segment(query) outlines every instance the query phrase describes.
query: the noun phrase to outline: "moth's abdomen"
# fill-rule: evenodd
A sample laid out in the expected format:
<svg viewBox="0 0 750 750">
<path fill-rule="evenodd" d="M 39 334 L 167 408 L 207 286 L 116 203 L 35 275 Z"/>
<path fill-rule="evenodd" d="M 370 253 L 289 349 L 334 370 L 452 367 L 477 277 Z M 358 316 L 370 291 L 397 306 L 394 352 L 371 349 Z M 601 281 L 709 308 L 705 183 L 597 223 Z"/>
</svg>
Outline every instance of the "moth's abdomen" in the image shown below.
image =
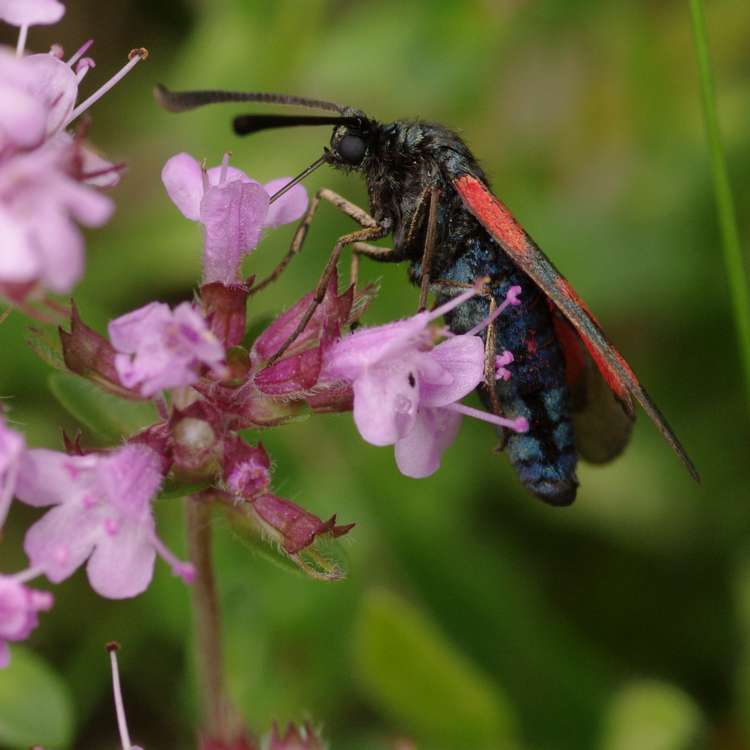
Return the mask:
<svg viewBox="0 0 750 750">
<path fill-rule="evenodd" d="M 496 321 L 496 347 L 498 355 L 507 349 L 514 355 L 514 362 L 510 366 L 511 378 L 507 381 L 499 380 L 494 384 L 495 392 L 503 416 L 510 418 L 525 416 L 530 426 L 528 433 L 518 434 L 506 431 L 504 448 L 522 483 L 541 499 L 553 505 L 567 505 L 574 501 L 578 484 L 576 476 L 577 457 L 563 354 L 554 332 L 551 316 L 543 295 L 528 277 L 520 271 L 488 240 L 484 242 L 475 241 L 465 253 L 453 263 L 446 276 L 451 280 L 466 284 L 486 275 L 492 279 L 491 288 L 497 303 L 501 304 L 512 285 L 521 285 L 521 305 L 507 309 Z M 451 330 L 457 333 L 466 332 L 489 314 L 490 304 L 487 298 L 474 298 L 458 308 L 448 321 Z M 486 406 L 492 408 L 491 394 L 484 388 L 479 392 Z"/>
</svg>

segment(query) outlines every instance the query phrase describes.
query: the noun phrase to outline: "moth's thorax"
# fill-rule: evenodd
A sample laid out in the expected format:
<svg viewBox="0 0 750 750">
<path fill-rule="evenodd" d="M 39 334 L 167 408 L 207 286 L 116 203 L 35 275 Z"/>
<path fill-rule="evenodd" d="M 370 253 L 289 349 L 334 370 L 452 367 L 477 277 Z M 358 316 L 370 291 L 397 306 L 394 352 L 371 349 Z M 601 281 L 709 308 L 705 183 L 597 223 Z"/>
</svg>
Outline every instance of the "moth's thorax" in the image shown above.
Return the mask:
<svg viewBox="0 0 750 750">
<path fill-rule="evenodd" d="M 409 238 L 416 243 L 420 233 L 408 234 L 413 225 L 415 214 L 422 223 L 426 215 L 425 192 L 434 187 L 438 187 L 443 195 L 441 206 L 450 211 L 453 175 L 467 172 L 484 177 L 469 149 L 457 134 L 441 125 L 414 120 L 395 122 L 379 126 L 374 132 L 362 168 L 366 177 L 371 211 L 374 217 L 392 231 L 396 246 L 401 247 Z M 418 252 L 418 248 L 403 248 L 410 255 Z"/>
</svg>

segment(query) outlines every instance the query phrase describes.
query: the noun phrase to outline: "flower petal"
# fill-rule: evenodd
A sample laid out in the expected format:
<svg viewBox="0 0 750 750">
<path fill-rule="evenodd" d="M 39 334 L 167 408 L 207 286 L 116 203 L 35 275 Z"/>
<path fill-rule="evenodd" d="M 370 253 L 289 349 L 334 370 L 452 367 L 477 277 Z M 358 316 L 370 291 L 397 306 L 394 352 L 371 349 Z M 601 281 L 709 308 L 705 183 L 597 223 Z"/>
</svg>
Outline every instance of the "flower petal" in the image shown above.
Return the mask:
<svg viewBox="0 0 750 750">
<path fill-rule="evenodd" d="M 34 81 L 28 91 L 45 105 L 47 112 L 46 133 L 50 136 L 63 128 L 74 107 L 78 93 L 78 82 L 74 72 L 66 63 L 50 54 L 45 53 L 32 55 L 23 58 L 23 63 L 33 73 Z"/>
<path fill-rule="evenodd" d="M 353 414 L 356 426 L 364 439 L 374 445 L 380 446 L 392 444 L 409 432 L 413 426 L 416 417 L 419 398 L 419 392 L 414 363 L 407 359 L 393 363 L 388 367 L 381 367 L 366 371 L 353 382 L 354 404 Z"/>
<path fill-rule="evenodd" d="M 2 251 L 0 255 L 0 280 L 14 283 L 28 281 L 33 281 L 37 279 L 41 270 L 38 256 L 34 251 L 23 223 L 19 221 L 9 212 L 0 207 L 0 237 L 2 237 Z"/>
<path fill-rule="evenodd" d="M 22 455 L 16 488 L 16 497 L 27 504 L 38 507 L 55 505 L 65 502 L 75 503 L 81 501 L 86 494 L 90 492 L 94 482 L 94 472 L 98 460 L 95 455 L 81 456 L 70 456 L 61 452 L 44 449 L 30 449 Z"/>
<path fill-rule="evenodd" d="M 164 165 L 161 175 L 162 181 L 170 198 L 185 217 L 194 221 L 198 221 L 200 217 L 200 205 L 204 190 L 203 177 L 201 166 L 191 155 L 183 152 L 171 157 Z"/>
<path fill-rule="evenodd" d="M 235 283 L 239 280 L 242 260 L 247 253 L 256 247 L 261 235 L 268 206 L 268 196 L 259 183 L 237 181 L 218 186 L 212 186 L 205 193 L 200 205 L 200 219 L 205 228 L 204 283 L 219 282 L 227 284 Z"/>
<path fill-rule="evenodd" d="M 132 353 L 137 351 L 144 337 L 153 332 L 170 321 L 171 317 L 169 306 L 164 303 L 153 302 L 113 320 L 108 324 L 108 334 L 114 348 L 121 352 Z"/>
<path fill-rule="evenodd" d="M 419 313 L 413 317 L 376 327 L 360 329 L 338 341 L 329 348 L 321 377 L 332 380 L 339 378 L 351 381 L 356 378 L 365 370 L 391 358 L 396 359 L 410 350 L 414 350 L 424 337 L 426 342 L 430 339 L 426 328 L 428 321 L 426 313 Z"/>
<path fill-rule="evenodd" d="M 58 583 L 71 575 L 86 559 L 90 555 L 101 532 L 101 524 L 100 513 L 84 504 L 67 501 L 54 507 L 28 529 L 24 542 L 24 549 L 33 566 L 42 568 L 47 578 L 54 583 Z"/>
<path fill-rule="evenodd" d="M 443 370 L 453 376 L 450 381 L 436 382 L 423 374 L 422 380 L 421 403 L 427 406 L 444 406 L 457 401 L 473 391 L 483 381 L 484 371 L 484 342 L 477 336 L 463 336 L 459 335 L 444 341 L 426 355 L 433 363 L 437 363 Z"/>
<path fill-rule="evenodd" d="M 65 6 L 56 0 L 0 0 L 0 19 L 14 26 L 31 25 L 45 25 L 57 23 L 65 13 Z"/>
<path fill-rule="evenodd" d="M 439 468 L 442 454 L 457 436 L 461 421 L 461 415 L 451 411 L 440 409 L 420 408 L 413 430 L 395 443 L 395 457 L 397 465 L 402 474 L 414 478 L 423 478 L 431 475 Z"/>
<path fill-rule="evenodd" d="M 265 221 L 265 227 L 275 227 L 293 222 L 301 218 L 307 209 L 309 202 L 307 192 L 301 184 L 297 184 L 269 206 Z M 287 177 L 282 177 L 267 183 L 264 187 L 270 198 L 293 178 Z"/>
<path fill-rule="evenodd" d="M 124 523 L 113 533 L 99 538 L 87 566 L 87 575 L 92 588 L 101 596 L 113 599 L 129 598 L 142 593 L 148 586 L 152 578 L 156 553 L 150 538 L 155 531 L 152 518 L 149 524 Z"/>
</svg>

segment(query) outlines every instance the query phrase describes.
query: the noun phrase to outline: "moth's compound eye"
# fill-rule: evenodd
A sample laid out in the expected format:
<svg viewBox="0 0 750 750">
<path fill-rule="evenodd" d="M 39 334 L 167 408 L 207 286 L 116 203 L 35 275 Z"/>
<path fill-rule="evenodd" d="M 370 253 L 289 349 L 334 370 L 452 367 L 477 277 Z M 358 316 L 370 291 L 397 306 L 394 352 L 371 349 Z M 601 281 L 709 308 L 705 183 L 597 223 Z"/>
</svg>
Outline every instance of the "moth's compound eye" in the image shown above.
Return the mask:
<svg viewBox="0 0 750 750">
<path fill-rule="evenodd" d="M 337 145 L 336 150 L 343 161 L 348 164 L 352 165 L 356 165 L 360 163 L 364 157 L 366 149 L 365 141 L 356 135 L 348 134 L 343 136 Z"/>
</svg>

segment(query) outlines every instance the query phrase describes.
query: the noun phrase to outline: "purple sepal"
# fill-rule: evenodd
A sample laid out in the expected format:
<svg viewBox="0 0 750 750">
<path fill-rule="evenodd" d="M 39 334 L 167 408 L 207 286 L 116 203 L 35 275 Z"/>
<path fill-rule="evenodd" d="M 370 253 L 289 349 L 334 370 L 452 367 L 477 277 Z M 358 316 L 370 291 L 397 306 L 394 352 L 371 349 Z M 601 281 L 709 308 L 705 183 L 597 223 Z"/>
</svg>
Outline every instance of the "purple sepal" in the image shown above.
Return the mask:
<svg viewBox="0 0 750 750">
<path fill-rule="evenodd" d="M 244 284 L 225 284 L 221 282 L 214 282 L 205 284 L 201 287 L 200 294 L 209 328 L 227 349 L 242 343 L 245 334 L 246 324 L 246 305 L 252 278 Z"/>
<path fill-rule="evenodd" d="M 254 381 L 259 390 L 270 396 L 292 396 L 310 391 L 316 384 L 321 371 L 322 359 L 321 347 L 317 347 L 283 359 L 264 369 L 254 377 Z"/>
<path fill-rule="evenodd" d="M 354 524 L 336 526 L 336 515 L 325 522 L 316 516 L 290 501 L 271 494 L 265 494 L 256 498 L 252 503 L 252 507 L 260 521 L 280 537 L 280 541 L 285 551 L 292 555 L 296 554 L 313 543 L 316 537 L 323 534 L 330 533 L 335 537 L 342 536 L 352 529 Z"/>
<path fill-rule="evenodd" d="M 116 353 L 110 342 L 83 322 L 78 312 L 77 306 L 71 300 L 70 332 L 60 328 L 59 332 L 64 362 L 71 371 L 86 378 L 94 380 L 120 395 L 133 399 L 142 399 L 139 394 L 123 387 L 119 381 L 114 363 Z"/>
</svg>

